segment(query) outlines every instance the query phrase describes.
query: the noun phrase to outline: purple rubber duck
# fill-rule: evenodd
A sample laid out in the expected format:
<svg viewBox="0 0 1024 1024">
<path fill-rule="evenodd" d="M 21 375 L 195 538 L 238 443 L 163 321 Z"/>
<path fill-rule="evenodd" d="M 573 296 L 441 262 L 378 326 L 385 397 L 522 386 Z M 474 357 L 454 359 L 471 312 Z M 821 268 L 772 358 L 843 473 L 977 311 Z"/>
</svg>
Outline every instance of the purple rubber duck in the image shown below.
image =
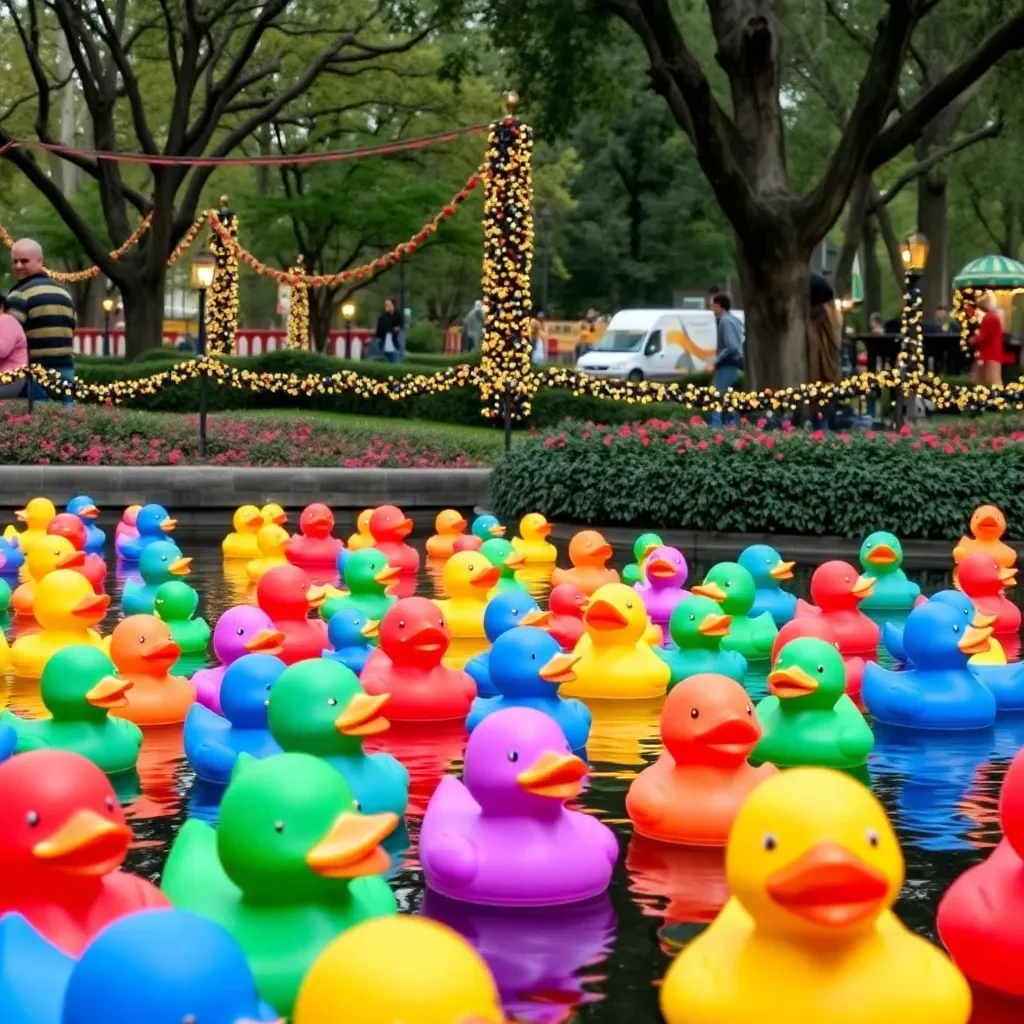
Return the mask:
<svg viewBox="0 0 1024 1024">
<path fill-rule="evenodd" d="M 430 801 L 420 831 L 419 854 L 427 884 L 432 890 L 450 898 L 483 905 L 528 907 L 567 904 L 595 897 L 607 889 L 620 850 L 612 831 L 595 817 L 566 807 L 565 802 L 579 795 L 588 770 L 585 762 L 572 754 L 558 723 L 538 710 L 519 707 L 497 711 L 483 720 L 469 738 L 464 757 L 464 782 L 450 775 L 443 778 Z"/>
<path fill-rule="evenodd" d="M 269 616 L 254 605 L 238 605 L 229 609 L 218 619 L 213 634 L 213 650 L 221 664 L 214 667 L 200 670 L 192 676 L 191 681 L 196 690 L 197 702 L 218 714 L 223 714 L 220 701 L 221 682 L 228 667 L 239 658 L 247 654 L 279 655 L 283 649 L 284 635 L 277 630 Z"/>
<path fill-rule="evenodd" d="M 667 628 L 673 611 L 678 603 L 691 594 L 683 588 L 688 574 L 687 562 L 682 552 L 675 547 L 661 546 L 652 552 L 645 566 L 646 583 L 640 582 L 634 584 L 634 589 L 641 595 L 650 618 L 654 624 Z"/>
</svg>

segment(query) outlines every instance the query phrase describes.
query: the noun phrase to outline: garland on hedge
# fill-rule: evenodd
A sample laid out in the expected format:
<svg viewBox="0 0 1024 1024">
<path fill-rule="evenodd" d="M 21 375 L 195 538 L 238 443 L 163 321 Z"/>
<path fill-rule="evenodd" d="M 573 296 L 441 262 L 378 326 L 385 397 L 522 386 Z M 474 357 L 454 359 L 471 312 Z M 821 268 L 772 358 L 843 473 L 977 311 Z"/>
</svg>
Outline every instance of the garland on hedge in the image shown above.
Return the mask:
<svg viewBox="0 0 1024 1024">
<path fill-rule="evenodd" d="M 209 241 L 209 249 L 216 262 L 215 276 L 207 298 L 207 352 L 216 355 L 232 354 L 234 348 L 235 331 L 237 327 L 239 306 L 239 264 L 234 252 L 225 245 L 219 233 L 211 231 Z M 238 235 L 238 215 L 227 208 L 228 199 L 226 195 L 221 197 L 218 217 L 226 232 L 236 240 Z"/>
<path fill-rule="evenodd" d="M 295 278 L 295 283 L 290 285 L 289 313 L 287 323 L 286 349 L 303 350 L 308 347 L 309 335 L 309 299 L 308 288 L 304 280 L 304 256 L 300 253 L 297 257 L 295 266 L 289 271 Z"/>
</svg>

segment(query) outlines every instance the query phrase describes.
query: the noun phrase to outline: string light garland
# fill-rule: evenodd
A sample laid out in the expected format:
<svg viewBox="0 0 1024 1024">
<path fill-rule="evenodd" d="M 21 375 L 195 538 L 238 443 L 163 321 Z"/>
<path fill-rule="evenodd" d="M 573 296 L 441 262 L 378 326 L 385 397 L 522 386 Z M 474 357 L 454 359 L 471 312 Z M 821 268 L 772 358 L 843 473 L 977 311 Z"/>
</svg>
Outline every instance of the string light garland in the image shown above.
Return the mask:
<svg viewBox="0 0 1024 1024">
<path fill-rule="evenodd" d="M 286 349 L 303 350 L 308 348 L 310 315 L 308 287 L 304 280 L 304 258 L 301 253 L 297 255 L 296 263 L 290 270 L 296 281 L 290 285 L 289 313 L 287 323 Z"/>
<path fill-rule="evenodd" d="M 239 265 L 234 251 L 225 245 L 219 231 L 210 231 L 209 248 L 215 260 L 216 266 L 212 285 L 208 292 L 207 307 L 207 347 L 211 355 L 232 354 L 239 313 Z M 226 232 L 236 241 L 238 236 L 238 218 L 236 213 L 228 209 L 228 195 L 220 196 L 220 209 L 217 215 Z"/>
</svg>

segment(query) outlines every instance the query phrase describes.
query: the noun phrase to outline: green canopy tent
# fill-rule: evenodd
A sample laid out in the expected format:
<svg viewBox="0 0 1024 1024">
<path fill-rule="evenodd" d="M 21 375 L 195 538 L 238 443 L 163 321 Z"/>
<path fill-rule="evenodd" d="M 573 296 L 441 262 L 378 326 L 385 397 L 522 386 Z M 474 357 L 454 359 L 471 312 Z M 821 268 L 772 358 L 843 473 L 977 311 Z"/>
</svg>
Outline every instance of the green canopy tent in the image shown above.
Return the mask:
<svg viewBox="0 0 1024 1024">
<path fill-rule="evenodd" d="M 952 282 L 954 290 L 974 289 L 1007 290 L 1024 289 L 1024 263 L 1001 255 L 989 255 L 971 261 L 964 266 Z"/>
</svg>

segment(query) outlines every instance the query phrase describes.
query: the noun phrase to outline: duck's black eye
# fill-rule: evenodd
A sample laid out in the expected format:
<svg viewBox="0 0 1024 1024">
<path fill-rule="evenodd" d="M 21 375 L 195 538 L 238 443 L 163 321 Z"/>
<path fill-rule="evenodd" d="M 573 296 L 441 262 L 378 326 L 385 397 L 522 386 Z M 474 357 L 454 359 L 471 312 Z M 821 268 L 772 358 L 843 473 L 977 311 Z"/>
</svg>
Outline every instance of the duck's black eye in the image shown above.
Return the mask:
<svg viewBox="0 0 1024 1024">
<path fill-rule="evenodd" d="M 105 805 L 108 811 L 112 812 L 115 808 L 116 804 L 114 798 L 111 796 L 107 796 L 105 799 Z"/>
<path fill-rule="evenodd" d="M 817 671 L 819 674 L 823 674 L 825 670 L 824 666 L 819 664 L 817 667 Z"/>
<path fill-rule="evenodd" d="M 626 604 L 626 608 L 631 610 L 633 606 L 632 602 L 630 601 L 626 601 L 625 604 Z"/>
<path fill-rule="evenodd" d="M 770 852 L 775 850 L 777 846 L 777 841 L 775 836 L 770 833 L 766 833 L 762 840 L 762 844 L 765 851 Z"/>
<path fill-rule="evenodd" d="M 692 708 L 690 714 L 692 719 L 697 719 L 699 716 L 699 709 L 695 708 Z"/>
<path fill-rule="evenodd" d="M 239 636 L 244 636 L 245 632 L 244 628 L 239 628 L 237 629 L 236 630 L 236 635 Z"/>
<path fill-rule="evenodd" d="M 335 706 L 339 703 L 336 698 L 330 697 L 327 701 L 328 706 Z"/>
<path fill-rule="evenodd" d="M 509 751 L 507 756 L 509 761 L 513 763 L 517 762 L 519 758 L 519 754 L 516 750 Z"/>
<path fill-rule="evenodd" d="M 959 626 L 958 624 L 954 624 L 953 627 L 953 631 L 956 633 L 960 632 L 959 631 Z"/>
<path fill-rule="evenodd" d="M 850 582 L 850 578 L 849 576 L 845 576 L 844 579 L 844 581 L 848 583 Z"/>
<path fill-rule="evenodd" d="M 274 823 L 274 828 L 277 833 L 281 833 L 284 831 L 285 825 L 283 821 L 279 820 Z"/>
<path fill-rule="evenodd" d="M 749 716 L 753 714 L 753 709 L 752 707 L 749 703 L 746 707 L 746 712 Z"/>
<path fill-rule="evenodd" d="M 357 800 L 353 800 L 353 807 L 357 812 L 361 812 L 362 808 L 361 802 Z"/>
<path fill-rule="evenodd" d="M 531 653 L 531 660 L 536 660 L 536 655 L 535 653 Z"/>
<path fill-rule="evenodd" d="M 689 617 L 690 621 L 695 621 L 695 617 L 696 618 L 694 614 L 691 614 Z"/>
<path fill-rule="evenodd" d="M 39 824 L 40 817 L 37 811 L 31 810 L 26 815 L 26 824 L 30 827 L 35 827 Z"/>
<path fill-rule="evenodd" d="M 874 830 L 867 830 L 867 839 L 870 846 L 875 847 L 879 845 L 880 838 L 878 832 Z"/>
<path fill-rule="evenodd" d="M 140 644 L 144 644 L 146 639 L 145 636 L 139 636 L 138 639 Z"/>
<path fill-rule="evenodd" d="M 398 624 L 399 628 L 404 628 L 405 626 L 405 621 L 400 619 Z"/>
</svg>

